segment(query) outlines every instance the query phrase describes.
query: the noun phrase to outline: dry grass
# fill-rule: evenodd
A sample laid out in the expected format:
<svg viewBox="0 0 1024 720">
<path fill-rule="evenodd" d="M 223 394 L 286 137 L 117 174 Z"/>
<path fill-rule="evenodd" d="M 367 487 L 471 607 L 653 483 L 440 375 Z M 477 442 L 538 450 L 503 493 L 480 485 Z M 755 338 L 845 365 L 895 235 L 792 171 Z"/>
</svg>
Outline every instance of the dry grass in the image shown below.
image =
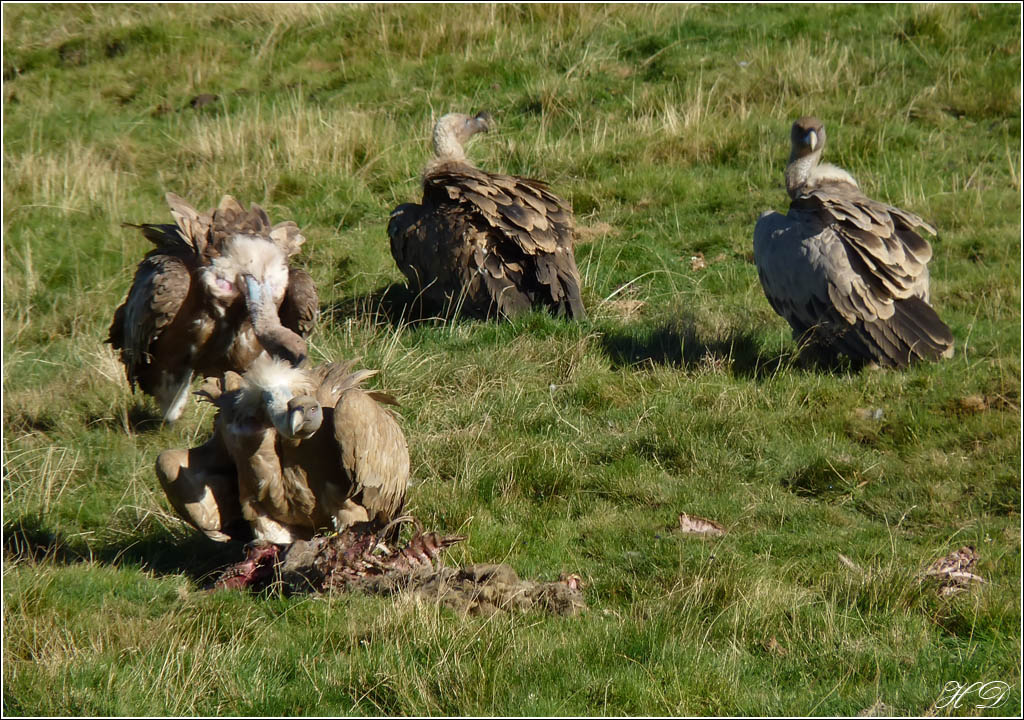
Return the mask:
<svg viewBox="0 0 1024 720">
<path fill-rule="evenodd" d="M 1019 705 L 1020 215 L 1019 17 L 1005 6 L 622 6 L 56 5 L 4 7 L 4 712 L 18 714 L 519 714 L 851 714 L 882 701 L 895 713 L 925 713 L 947 679 L 1014 681 Z M 396 395 L 414 466 L 409 508 L 430 527 L 470 535 L 451 562 L 508 562 L 523 576 L 550 579 L 570 569 L 584 577 L 589 611 L 575 618 L 515 615 L 470 620 L 408 598 L 289 598 L 198 592 L 213 571 L 238 557 L 198 538 L 172 512 L 151 470 L 159 451 L 202 443 L 213 421 L 209 404 L 191 404 L 176 428 L 156 425 L 151 401 L 130 393 L 116 358 L 102 339 L 148 242 L 119 222 L 167 222 L 167 189 L 205 209 L 227 192 L 299 224 L 307 238 L 301 257 L 319 287 L 324 313 L 310 345 L 315 360 L 353 359 L 381 371 L 370 384 Z M 811 111 L 829 124 L 829 160 L 848 168 L 873 195 L 906 207 L 935 224 L 932 295 L 958 340 L 954 360 L 898 373 L 816 368 L 800 359 L 786 326 L 768 307 L 749 259 L 752 226 L 761 210 L 785 207 L 782 173 L 791 118 Z M 543 177 L 576 208 L 588 321 L 574 326 L 536 313 L 506 324 L 454 320 L 411 322 L 387 293 L 399 281 L 384 231 L 390 209 L 417 197 L 432 121 L 447 111 L 486 109 L 498 119 L 498 131 L 475 139 L 468 152 L 484 168 Z M 963 543 L 978 547 L 985 586 L 968 595 L 944 600 L 916 580 L 921 567 Z M 712 519 L 728 531 L 714 540 L 678 533 L 680 511 Z M 200 92 L 219 96 L 203 108 L 189 105 Z"/>
</svg>

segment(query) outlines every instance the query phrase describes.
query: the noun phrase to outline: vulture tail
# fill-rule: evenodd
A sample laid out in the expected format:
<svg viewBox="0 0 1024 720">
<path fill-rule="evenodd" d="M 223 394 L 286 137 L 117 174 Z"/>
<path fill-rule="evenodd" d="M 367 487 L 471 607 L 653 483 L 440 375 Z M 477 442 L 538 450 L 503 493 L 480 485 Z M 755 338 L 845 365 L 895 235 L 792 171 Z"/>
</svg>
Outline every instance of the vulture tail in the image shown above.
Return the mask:
<svg viewBox="0 0 1024 720">
<path fill-rule="evenodd" d="M 872 341 L 872 349 L 879 353 L 878 362 L 903 368 L 917 359 L 936 361 L 953 356 L 954 339 L 951 330 L 939 317 L 933 308 L 917 296 L 895 302 L 893 315 L 889 320 L 865 323 L 865 328 Z"/>
</svg>

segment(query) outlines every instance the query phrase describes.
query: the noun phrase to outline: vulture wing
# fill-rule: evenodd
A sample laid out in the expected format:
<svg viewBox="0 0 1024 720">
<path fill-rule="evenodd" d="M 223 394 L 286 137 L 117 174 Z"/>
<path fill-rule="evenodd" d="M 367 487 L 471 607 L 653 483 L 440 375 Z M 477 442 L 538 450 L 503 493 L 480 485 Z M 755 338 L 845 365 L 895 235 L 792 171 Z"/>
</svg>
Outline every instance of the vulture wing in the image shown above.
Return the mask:
<svg viewBox="0 0 1024 720">
<path fill-rule="evenodd" d="M 935 235 L 935 229 L 913 214 L 869 199 L 855 186 L 845 183 L 825 183 L 808 192 L 798 195 L 791 204 L 791 213 L 805 214 L 823 226 L 831 227 L 856 259 L 855 263 L 870 286 L 870 291 L 879 298 L 904 299 L 916 294 L 928 302 L 928 275 L 926 266 L 932 255 L 931 245 L 917 232 L 922 228 Z"/>
<path fill-rule="evenodd" d="M 294 221 L 283 221 L 273 226 L 270 230 L 268 234 L 272 241 L 284 250 L 287 256 L 290 257 L 298 253 L 305 240 L 298 227 Z M 253 208 L 259 207 L 254 205 Z"/>
<path fill-rule="evenodd" d="M 394 417 L 380 402 L 395 404 L 393 398 L 382 393 L 364 391 L 359 387 L 363 381 L 376 374 L 376 370 L 350 371 L 355 361 L 345 363 L 331 363 L 312 369 L 314 382 L 319 384 L 315 399 L 325 408 L 333 408 L 332 412 L 325 412 L 325 418 L 332 417 L 333 435 L 343 471 L 351 485 L 344 491 L 348 501 L 363 507 L 370 522 L 380 525 L 385 524 L 401 511 L 409 477 L 410 461 L 405 437 Z"/>
<path fill-rule="evenodd" d="M 574 319 L 584 319 L 585 312 L 580 293 L 580 279 L 573 252 L 574 233 L 571 208 L 542 182 L 513 176 L 487 173 L 467 165 L 448 166 L 424 178 L 424 208 L 447 215 L 446 219 L 420 223 L 427 232 L 454 231 L 465 250 L 455 254 L 459 273 L 466 281 L 478 275 L 483 276 L 488 292 L 502 313 L 511 314 L 536 302 L 550 306 L 559 314 L 567 313 Z"/>
<path fill-rule="evenodd" d="M 175 220 L 175 224 L 131 223 L 122 223 L 122 227 L 132 227 L 140 229 L 146 239 L 155 244 L 159 250 L 180 254 L 200 255 L 205 251 L 211 222 L 210 216 L 197 213 L 188 203 L 173 193 L 167 192 L 165 198 L 171 209 L 171 213 Z"/>
<path fill-rule="evenodd" d="M 174 193 L 168 192 L 165 197 L 184 243 L 198 256 L 205 256 L 208 251 L 208 247 L 213 220 L 209 214 L 200 214 L 182 198 Z"/>
<path fill-rule="evenodd" d="M 380 525 L 386 524 L 400 512 L 403 506 L 409 478 L 410 462 L 406 440 L 395 418 L 368 393 L 353 387 L 343 392 L 334 409 L 333 418 L 335 438 L 339 448 L 342 466 L 352 482 L 351 500 L 364 507 L 371 522 Z"/>
<path fill-rule="evenodd" d="M 117 308 L 109 333 L 108 342 L 121 351 L 121 358 L 125 366 L 128 379 L 133 389 L 138 381 L 142 366 L 150 364 L 150 347 L 174 320 L 189 294 L 191 275 L 189 263 L 179 255 L 153 251 L 138 266 L 129 294 L 123 304 Z"/>
<path fill-rule="evenodd" d="M 285 295 L 279 310 L 279 316 L 282 324 L 293 331 L 304 337 L 308 336 L 316 322 L 319 314 L 319 301 L 314 281 L 308 272 L 299 268 L 289 267 L 289 280 Z"/>
<path fill-rule="evenodd" d="M 854 189 L 830 193 L 826 187 L 798 196 L 793 202 L 787 217 L 774 212 L 763 215 L 755 227 L 754 254 L 763 288 L 773 308 L 788 321 L 798 335 L 812 330 L 823 335 L 834 348 L 856 358 L 904 368 L 915 357 L 938 359 L 952 354 L 952 333 L 926 301 L 929 286 L 926 264 L 931 248 L 915 231 L 916 227 L 931 228 L 909 213 L 890 214 L 882 204 L 856 201 Z"/>
</svg>

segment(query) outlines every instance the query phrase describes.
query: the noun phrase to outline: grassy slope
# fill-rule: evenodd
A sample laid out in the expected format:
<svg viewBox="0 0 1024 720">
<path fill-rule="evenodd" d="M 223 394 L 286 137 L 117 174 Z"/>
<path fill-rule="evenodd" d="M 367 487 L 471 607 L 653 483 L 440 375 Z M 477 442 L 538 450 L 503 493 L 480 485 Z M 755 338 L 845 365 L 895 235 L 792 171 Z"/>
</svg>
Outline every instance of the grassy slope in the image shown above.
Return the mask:
<svg viewBox="0 0 1024 720">
<path fill-rule="evenodd" d="M 24 714 L 570 714 L 850 714 L 881 700 L 898 713 L 925 713 L 948 681 L 1003 680 L 1014 686 L 1004 711 L 1020 704 L 1020 19 L 1016 6 L 632 7 L 4 6 L 4 651 L 4 712 Z M 226 191 L 299 223 L 308 240 L 302 257 L 317 281 L 326 312 L 312 345 L 323 360 L 358 356 L 399 399 L 415 467 L 410 507 L 428 526 L 471 536 L 451 561 L 509 561 L 522 575 L 553 579 L 563 569 L 582 573 L 591 610 L 574 620 L 530 615 L 468 620 L 408 601 L 347 597 L 289 599 L 196 593 L 204 574 L 238 555 L 197 538 L 174 517 L 152 474 L 157 452 L 198 442 L 210 426 L 209 409 L 193 405 L 174 429 L 138 425 L 141 412 L 103 338 L 147 243 L 120 221 L 167 221 L 162 195 L 168 188 L 207 208 Z M 788 330 L 766 303 L 750 260 L 752 227 L 760 211 L 786 206 L 782 175 L 791 120 L 810 111 L 826 120 L 830 142 L 827 159 L 852 171 L 868 192 L 916 212 L 939 228 L 932 267 L 934 301 L 958 340 L 954 360 L 903 372 L 827 372 L 794 365 Z M 582 230 L 577 255 L 592 319 L 574 326 L 534 314 L 511 324 L 403 325 L 378 315 L 380 292 L 399 279 L 383 231 L 390 208 L 415 197 L 432 120 L 448 110 L 490 109 L 501 128 L 470 147 L 481 167 L 543 177 L 573 202 Z M 978 548 L 987 585 L 970 595 L 942 601 L 914 577 L 927 562 L 965 543 Z M 681 511 L 712 517 L 730 529 L 722 540 L 690 539 L 669 530 Z M 202 91 L 222 99 L 196 111 L 187 102 Z M 690 269 L 697 251 L 710 261 L 705 270 Z M 858 563 L 861 574 L 839 564 L 839 552 Z"/>
</svg>

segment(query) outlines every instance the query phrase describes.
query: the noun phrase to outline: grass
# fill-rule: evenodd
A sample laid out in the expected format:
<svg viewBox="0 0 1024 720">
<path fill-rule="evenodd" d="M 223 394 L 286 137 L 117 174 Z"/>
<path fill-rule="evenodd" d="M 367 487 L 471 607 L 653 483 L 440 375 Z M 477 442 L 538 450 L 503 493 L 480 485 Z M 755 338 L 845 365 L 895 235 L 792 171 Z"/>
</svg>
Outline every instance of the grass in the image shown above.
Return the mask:
<svg viewBox="0 0 1024 720">
<path fill-rule="evenodd" d="M 1021 231 L 1020 12 L 1016 5 L 756 6 L 136 6 L 4 5 L 3 370 L 3 711 L 23 715 L 381 714 L 560 715 L 854 714 L 881 701 L 893 713 L 1011 714 L 1020 704 Z M 531 614 L 469 619 L 409 600 L 342 596 L 290 598 L 199 592 L 206 576 L 240 555 L 196 536 L 172 511 L 153 475 L 159 451 L 201 443 L 213 422 L 209 407 L 192 404 L 174 428 L 156 426 L 152 401 L 129 393 L 121 368 L 102 340 L 148 243 L 120 222 L 167 221 L 167 189 L 206 209 L 227 192 L 298 222 L 307 238 L 301 258 L 318 283 L 324 313 L 311 345 L 318 361 L 351 358 L 381 371 L 372 384 L 397 394 L 414 466 L 409 508 L 429 527 L 469 535 L 450 562 L 509 562 L 522 576 L 551 579 L 568 570 L 583 576 L 589 610 L 574 619 Z M 954 359 L 901 372 L 826 370 L 799 363 L 788 329 L 764 299 L 751 259 L 752 227 L 762 210 L 786 207 L 782 176 L 791 120 L 810 112 L 829 128 L 827 160 L 849 169 L 871 195 L 916 212 L 940 229 L 931 266 L 933 301 L 957 339 Z M 469 154 L 481 167 L 544 178 L 574 205 L 588 322 L 572 325 L 535 313 L 504 324 L 469 321 L 412 324 L 388 314 L 387 291 L 402 279 L 388 252 L 385 224 L 393 206 L 416 198 L 433 119 L 448 111 L 491 110 L 500 129 L 473 142 Z M 978 549 L 985 586 L 945 599 L 916 577 L 929 562 L 967 543 Z M 1010 694 L 999 708 L 937 708 L 943 686 L 950 680 L 1008 682 Z M 717 539 L 693 539 L 672 530 L 681 511 L 712 518 L 729 531 Z M 202 92 L 219 98 L 197 109 L 189 101 Z"/>
</svg>

